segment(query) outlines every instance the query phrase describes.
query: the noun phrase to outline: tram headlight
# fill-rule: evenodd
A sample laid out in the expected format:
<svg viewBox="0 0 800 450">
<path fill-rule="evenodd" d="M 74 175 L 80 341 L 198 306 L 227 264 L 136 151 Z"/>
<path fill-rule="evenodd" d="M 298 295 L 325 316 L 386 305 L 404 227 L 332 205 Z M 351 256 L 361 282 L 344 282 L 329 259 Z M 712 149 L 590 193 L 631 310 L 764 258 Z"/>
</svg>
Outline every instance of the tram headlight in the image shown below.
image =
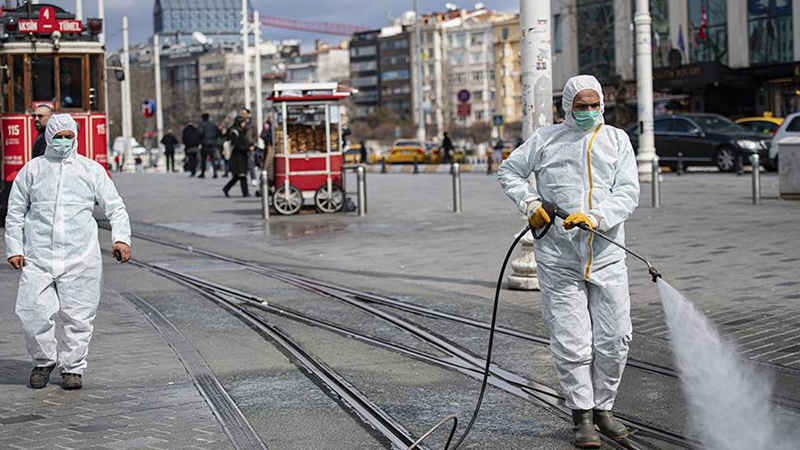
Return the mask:
<svg viewBox="0 0 800 450">
<path fill-rule="evenodd" d="M 53 31 L 51 35 L 51 39 L 53 40 L 53 46 L 56 51 L 60 49 L 60 40 L 62 35 L 60 31 L 56 30 L 54 31 Z"/>
<path fill-rule="evenodd" d="M 98 34 L 102 32 L 102 20 L 98 19 L 89 19 L 88 24 L 88 29 L 92 35 L 97 34 Z"/>
<path fill-rule="evenodd" d="M 18 30 L 18 23 L 16 19 L 12 17 L 10 17 L 5 20 L 4 27 L 6 32 L 9 33 L 16 33 Z"/>
</svg>

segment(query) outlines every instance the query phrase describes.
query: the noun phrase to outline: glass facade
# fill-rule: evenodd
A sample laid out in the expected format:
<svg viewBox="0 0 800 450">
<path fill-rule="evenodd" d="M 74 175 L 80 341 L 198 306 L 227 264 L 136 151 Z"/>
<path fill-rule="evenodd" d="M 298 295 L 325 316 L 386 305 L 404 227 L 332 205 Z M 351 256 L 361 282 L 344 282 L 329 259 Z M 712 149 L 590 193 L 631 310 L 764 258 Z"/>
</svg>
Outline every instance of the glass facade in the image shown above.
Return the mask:
<svg viewBox="0 0 800 450">
<path fill-rule="evenodd" d="M 728 63 L 727 20 L 727 0 L 688 0 L 689 15 L 688 46 L 690 62 L 695 63 L 701 62 L 716 61 L 726 64 Z M 705 10 L 706 21 L 703 20 L 703 10 Z"/>
<path fill-rule="evenodd" d="M 577 0 L 577 27 L 579 35 L 578 44 L 578 60 L 580 73 L 593 73 L 601 83 L 609 81 L 615 70 L 614 7 L 614 0 Z"/>
<path fill-rule="evenodd" d="M 166 35 L 190 35 L 196 31 L 215 36 L 219 39 L 226 40 L 235 40 L 241 29 L 241 2 L 237 0 L 156 0 L 154 8 L 154 24 L 155 32 Z"/>
<path fill-rule="evenodd" d="M 652 24 L 653 68 L 667 67 L 669 65 L 668 56 L 672 46 L 670 41 L 669 14 L 669 0 L 650 0 L 650 11 L 652 19 Z"/>
<path fill-rule="evenodd" d="M 760 64 L 783 63 L 793 61 L 793 47 L 792 0 L 748 0 L 748 33 L 750 64 L 756 65 Z"/>
</svg>

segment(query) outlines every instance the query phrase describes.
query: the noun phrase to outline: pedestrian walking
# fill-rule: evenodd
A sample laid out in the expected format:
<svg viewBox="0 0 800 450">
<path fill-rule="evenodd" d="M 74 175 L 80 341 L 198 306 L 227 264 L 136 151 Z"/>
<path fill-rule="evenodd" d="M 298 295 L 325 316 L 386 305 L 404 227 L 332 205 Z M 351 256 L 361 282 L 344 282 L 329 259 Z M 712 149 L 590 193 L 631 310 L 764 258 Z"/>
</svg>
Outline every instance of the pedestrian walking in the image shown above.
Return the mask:
<svg viewBox="0 0 800 450">
<path fill-rule="evenodd" d="M 232 145 L 232 151 L 229 164 L 231 175 L 231 179 L 222 189 L 226 197 L 229 196 L 229 191 L 239 180 L 243 197 L 249 197 L 247 180 L 248 162 L 248 151 L 250 144 L 247 140 L 246 133 L 246 129 L 247 125 L 245 119 L 241 116 L 237 116 L 232 127 L 228 130 L 227 138 Z"/>
<path fill-rule="evenodd" d="M 217 172 L 216 159 L 217 150 L 216 141 L 220 133 L 219 128 L 209 120 L 209 113 L 203 113 L 201 117 L 202 121 L 199 126 L 199 131 L 202 137 L 201 152 L 201 172 L 198 178 L 205 178 L 206 167 L 210 164 L 213 170 L 213 178 L 218 178 Z"/>
<path fill-rule="evenodd" d="M 258 130 L 252 125 L 251 113 L 248 108 L 242 108 L 240 111 L 240 116 L 245 120 L 245 128 L 244 132 L 245 138 L 248 144 L 248 173 L 254 186 L 258 185 L 259 174 L 258 169 L 259 165 L 257 163 L 259 158 L 257 154 L 258 150 Z"/>
<path fill-rule="evenodd" d="M 367 164 L 368 154 L 367 148 L 363 140 L 359 142 L 360 148 L 360 164 Z"/>
<path fill-rule="evenodd" d="M 190 171 L 190 177 L 195 177 L 198 163 L 198 157 L 202 140 L 200 132 L 192 123 L 187 124 L 182 133 L 182 139 L 185 149 L 185 170 Z"/>
<path fill-rule="evenodd" d="M 172 133 L 172 129 L 168 129 L 167 133 L 163 137 L 160 144 L 163 144 L 165 149 L 166 165 L 166 169 L 167 173 L 173 172 L 177 172 L 174 161 L 175 147 L 178 143 L 178 141 Z"/>
<path fill-rule="evenodd" d="M 112 227 L 112 251 L 122 263 L 130 259 L 130 225 L 125 206 L 105 168 L 94 161 L 77 153 L 77 125 L 69 114 L 58 114 L 51 117 L 45 131 L 47 145 L 44 157 L 33 159 L 22 168 L 15 179 L 10 194 L 5 236 L 8 263 L 21 272 L 15 312 L 21 320 L 28 351 L 34 366 L 29 379 L 30 387 L 37 389 L 45 387 L 54 368 L 58 367 L 63 380 L 61 387 L 68 390 L 81 388 L 83 374 L 87 366 L 88 345 L 92 336 L 93 323 L 102 291 L 102 262 L 94 213 L 95 203 L 103 210 Z M 56 317 L 60 318 L 57 333 Z"/>
<path fill-rule="evenodd" d="M 443 151 L 443 157 L 444 155 L 443 163 L 448 164 L 452 162 L 452 154 L 454 147 L 447 132 L 443 133 L 443 138 L 441 147 Z"/>
<path fill-rule="evenodd" d="M 559 226 L 555 226 L 541 239 L 535 241 L 535 254 L 542 297 L 544 318 L 550 332 L 550 345 L 566 404 L 573 414 L 575 446 L 583 448 L 599 448 L 601 443 L 594 425 L 604 434 L 614 439 L 625 438 L 629 433 L 626 427 L 613 416 L 612 410 L 626 362 L 632 333 L 625 251 L 604 241 L 595 241 L 590 233 L 575 229 L 580 224 L 602 231 L 617 242 L 624 242 L 624 222 L 638 205 L 639 193 L 638 169 L 630 141 L 625 131 L 603 123 L 604 104 L 601 85 L 594 76 L 584 75 L 569 79 L 563 91 L 562 106 L 566 116 L 565 123 L 541 127 L 501 165 L 497 175 L 505 192 L 528 217 L 531 227 L 536 229 L 557 220 L 545 211 L 541 203 L 546 201 L 572 213 Z M 535 177 L 535 186 L 527 179 L 532 173 Z"/>
<path fill-rule="evenodd" d="M 45 153 L 46 147 L 45 131 L 47 123 L 53 112 L 52 108 L 46 104 L 39 104 L 34 110 L 33 118 L 34 120 L 34 127 L 38 134 L 34 142 L 32 149 L 32 159 L 41 156 Z"/>
<path fill-rule="evenodd" d="M 142 173 L 143 169 L 142 164 L 143 161 L 140 155 L 136 155 L 134 159 L 135 165 L 135 173 Z"/>
</svg>

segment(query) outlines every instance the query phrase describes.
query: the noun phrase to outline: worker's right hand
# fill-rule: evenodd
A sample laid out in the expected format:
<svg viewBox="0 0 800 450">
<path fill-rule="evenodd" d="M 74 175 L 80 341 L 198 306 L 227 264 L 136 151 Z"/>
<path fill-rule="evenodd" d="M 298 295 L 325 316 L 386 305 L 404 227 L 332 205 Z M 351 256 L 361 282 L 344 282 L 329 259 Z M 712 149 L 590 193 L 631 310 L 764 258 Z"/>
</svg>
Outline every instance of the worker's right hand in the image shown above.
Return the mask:
<svg viewBox="0 0 800 450">
<path fill-rule="evenodd" d="M 25 264 L 25 261 L 24 256 L 20 255 L 16 255 L 8 258 L 8 261 L 13 268 L 19 270 L 23 268 Z"/>
<path fill-rule="evenodd" d="M 545 210 L 543 206 L 538 206 L 530 216 L 528 220 L 531 228 L 536 229 L 540 228 L 552 221 L 549 215 Z"/>
</svg>

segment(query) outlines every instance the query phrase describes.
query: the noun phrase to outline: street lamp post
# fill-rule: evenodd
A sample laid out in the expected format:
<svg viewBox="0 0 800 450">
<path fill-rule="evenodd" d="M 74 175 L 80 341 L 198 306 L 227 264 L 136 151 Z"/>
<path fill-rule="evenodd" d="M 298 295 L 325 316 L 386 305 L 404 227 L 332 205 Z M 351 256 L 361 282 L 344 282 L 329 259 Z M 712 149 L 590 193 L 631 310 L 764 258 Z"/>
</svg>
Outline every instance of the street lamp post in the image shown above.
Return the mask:
<svg viewBox="0 0 800 450">
<path fill-rule="evenodd" d="M 130 70 L 129 36 L 128 29 L 128 15 L 122 17 L 123 47 L 123 54 L 122 61 L 125 77 L 122 86 L 122 112 L 124 148 L 124 169 L 126 172 L 133 171 L 134 164 L 131 145 L 132 134 L 130 84 L 131 75 Z"/>
<path fill-rule="evenodd" d="M 417 114 L 418 118 L 417 123 L 417 139 L 424 143 L 426 139 L 426 126 L 423 96 L 423 71 L 422 56 L 421 33 L 421 19 L 419 11 L 419 0 L 414 0 L 415 18 L 415 24 L 414 31 L 415 35 L 414 40 L 416 44 L 414 47 L 415 62 L 417 75 L 416 82 L 414 87 L 418 110 Z"/>
<path fill-rule="evenodd" d="M 161 81 L 160 58 L 160 38 L 158 32 L 153 36 L 154 54 L 155 89 L 156 117 L 156 132 L 157 138 L 156 147 L 160 148 L 161 143 L 163 136 L 163 119 Z"/>
<path fill-rule="evenodd" d="M 241 31 L 242 37 L 242 44 L 244 60 L 244 75 L 243 79 L 244 85 L 244 107 L 249 109 L 251 104 L 250 79 L 250 67 L 248 54 L 249 26 L 249 21 L 247 4 L 247 0 L 242 0 L 242 27 Z"/>
<path fill-rule="evenodd" d="M 261 29 L 259 11 L 255 10 L 253 19 L 255 56 L 255 85 L 256 107 L 256 116 L 257 130 L 261 130 L 263 126 L 263 102 L 261 60 Z M 259 136 L 258 138 L 260 147 L 265 148 L 266 143 L 262 142 L 259 131 Z"/>
<path fill-rule="evenodd" d="M 652 162 L 656 155 L 653 128 L 653 95 L 652 72 L 651 19 L 648 0 L 636 0 L 636 11 L 634 16 L 637 82 L 638 113 L 639 131 L 638 153 L 637 157 L 639 178 L 641 182 L 651 182 L 653 177 Z"/>
</svg>

